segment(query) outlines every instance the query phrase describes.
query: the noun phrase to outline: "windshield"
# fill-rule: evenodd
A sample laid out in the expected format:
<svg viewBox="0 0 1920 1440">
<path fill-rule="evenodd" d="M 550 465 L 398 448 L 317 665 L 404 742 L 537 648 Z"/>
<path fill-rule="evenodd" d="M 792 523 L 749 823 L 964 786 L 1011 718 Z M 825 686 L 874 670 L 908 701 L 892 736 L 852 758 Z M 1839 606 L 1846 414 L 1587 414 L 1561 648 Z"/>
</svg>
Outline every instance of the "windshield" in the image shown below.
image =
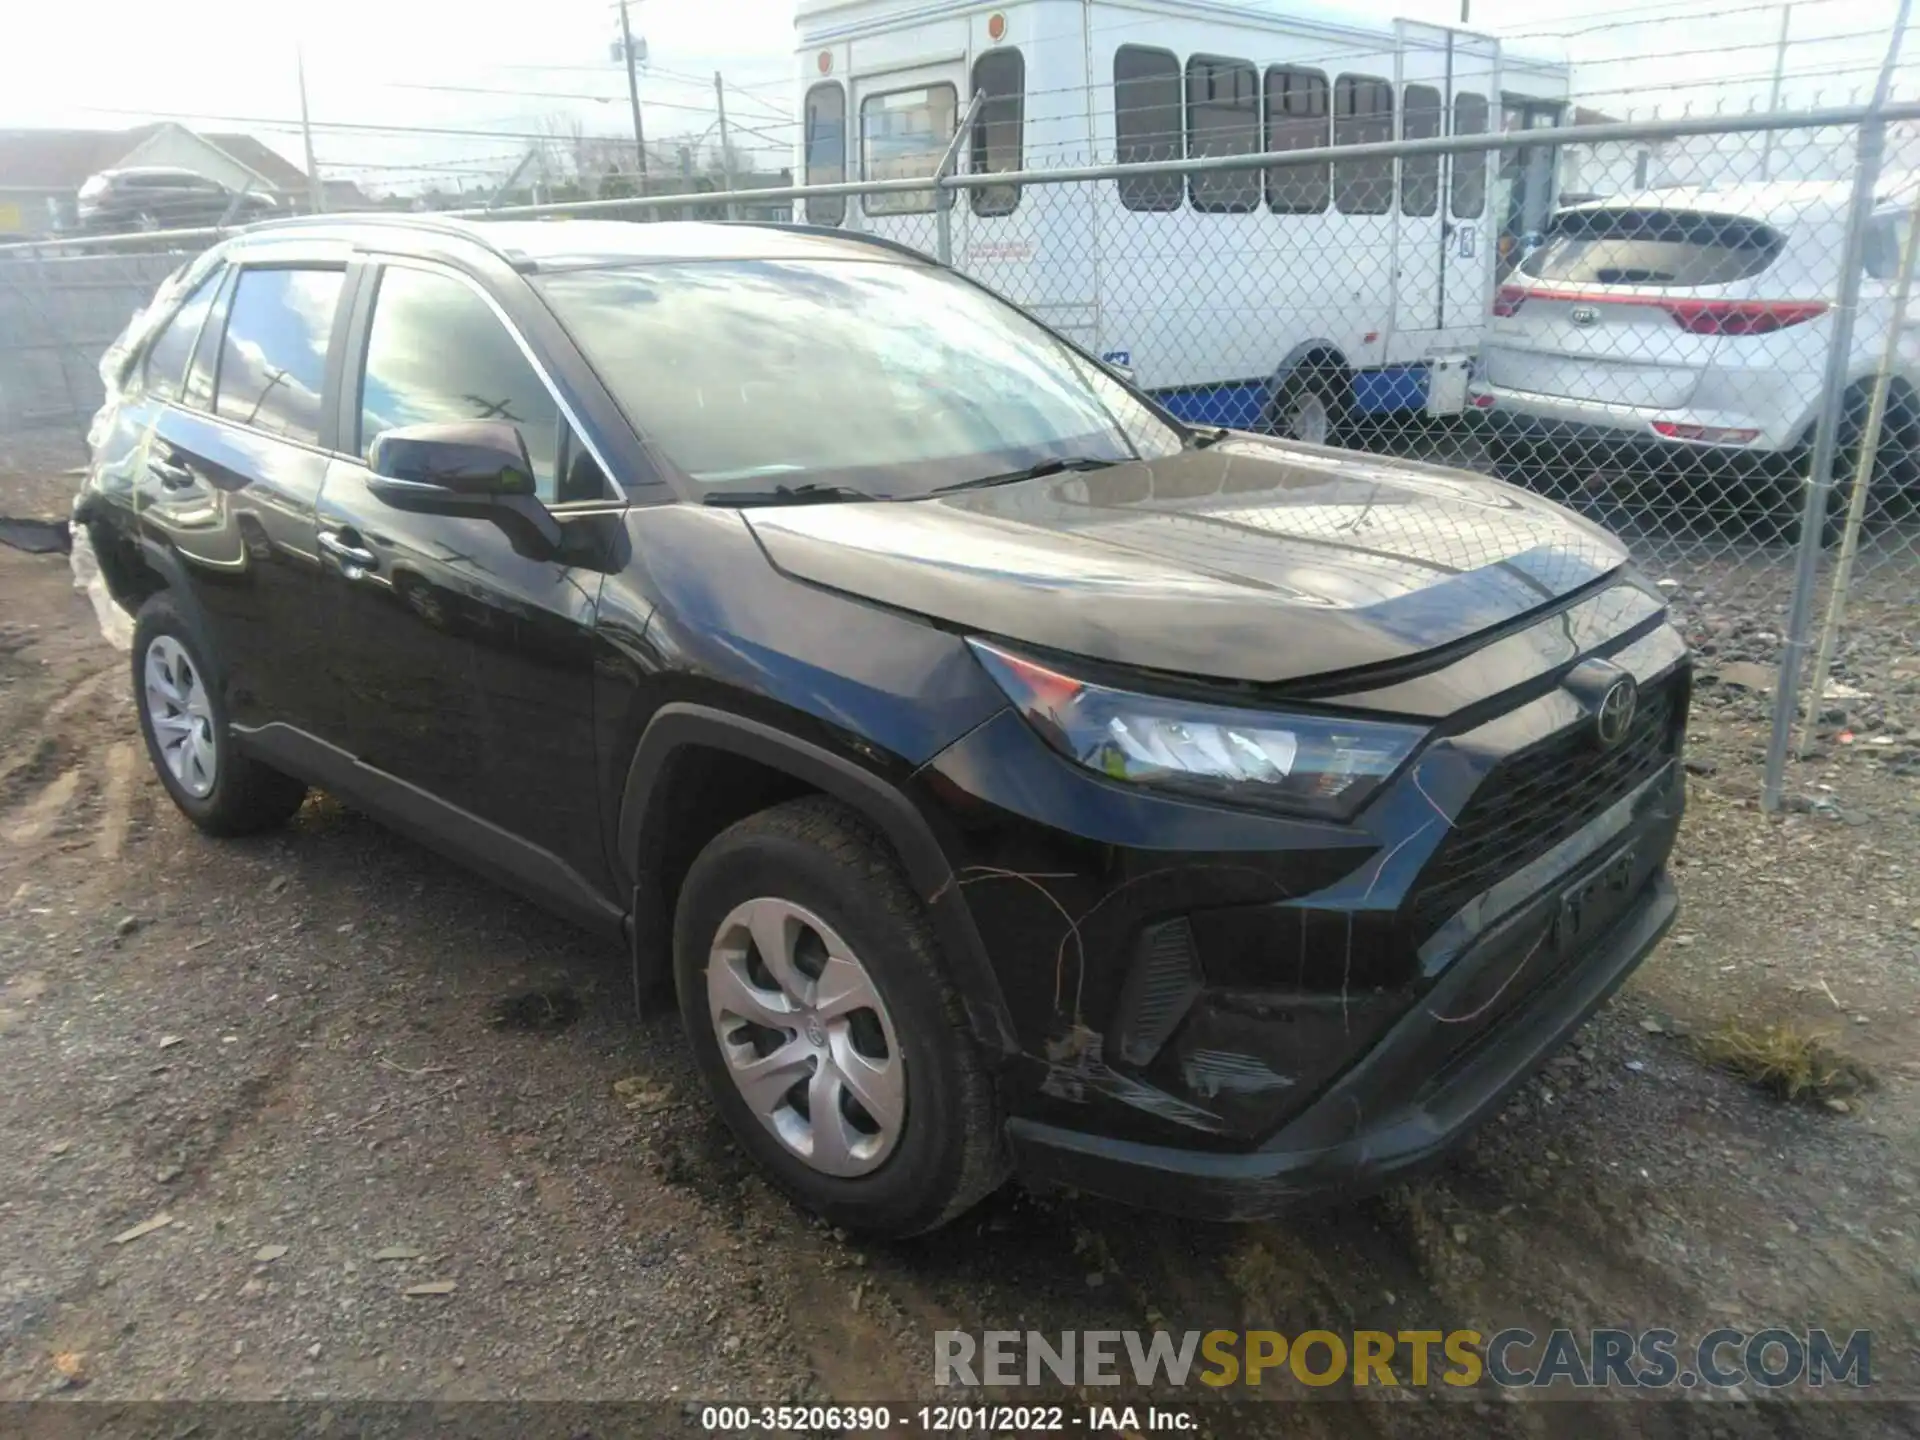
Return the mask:
<svg viewBox="0 0 1920 1440">
<path fill-rule="evenodd" d="M 953 484 L 1014 472 L 1053 460 L 1114 461 L 1162 456 L 1182 448 L 1185 437 L 1104 371 L 1007 305 L 957 277 L 929 267 L 892 261 L 757 260 L 688 262 L 559 273 L 534 281 L 638 430 L 702 488 L 759 492 L 817 482 L 884 498 L 914 498 Z"/>
</svg>

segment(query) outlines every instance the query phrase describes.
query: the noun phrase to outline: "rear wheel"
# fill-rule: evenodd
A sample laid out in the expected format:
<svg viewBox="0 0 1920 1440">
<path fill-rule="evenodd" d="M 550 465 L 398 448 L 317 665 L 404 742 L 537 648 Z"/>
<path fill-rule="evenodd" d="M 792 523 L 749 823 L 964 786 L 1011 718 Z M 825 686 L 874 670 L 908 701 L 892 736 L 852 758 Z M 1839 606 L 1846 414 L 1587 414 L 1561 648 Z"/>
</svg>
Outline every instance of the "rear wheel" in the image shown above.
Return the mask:
<svg viewBox="0 0 1920 1440">
<path fill-rule="evenodd" d="M 1903 385 L 1890 390 L 1867 487 L 1861 523 L 1862 534 L 1870 534 L 1887 521 L 1911 510 L 1920 499 L 1920 404 Z M 1835 450 L 1821 536 L 1822 546 L 1833 547 L 1841 544 L 1853 493 L 1855 476 L 1871 407 L 1871 387 L 1863 384 L 1847 391 Z M 1800 445 L 1788 454 L 1785 470 L 1787 516 L 1782 516 L 1783 539 L 1797 534 L 1799 518 L 1804 508 L 1817 425 L 1808 428 Z"/>
<path fill-rule="evenodd" d="M 1278 390 L 1268 405 L 1264 426 L 1268 432 L 1284 438 L 1320 445 L 1339 445 L 1350 418 L 1350 386 L 1345 374 L 1323 368 L 1297 369 Z"/>
<path fill-rule="evenodd" d="M 1527 440 L 1496 434 L 1485 439 L 1484 445 L 1491 474 L 1500 479 L 1525 488 L 1539 488 L 1540 456 L 1537 446 Z"/>
<path fill-rule="evenodd" d="M 240 752 L 232 739 L 210 646 L 181 612 L 171 594 L 162 590 L 145 601 L 136 620 L 132 648 L 132 676 L 141 729 L 156 773 L 178 808 L 202 830 L 215 835 L 240 835 L 280 825 L 300 807 L 308 787 Z"/>
<path fill-rule="evenodd" d="M 908 1235 L 938 1227 L 992 1190 L 1004 1175 L 994 1089 L 945 971 L 927 917 L 886 844 L 858 815 L 834 801 L 813 796 L 741 820 L 706 846 L 687 874 L 676 908 L 674 957 L 682 1022 L 713 1099 L 741 1145 L 797 1202 L 841 1226 L 877 1234 Z"/>
</svg>

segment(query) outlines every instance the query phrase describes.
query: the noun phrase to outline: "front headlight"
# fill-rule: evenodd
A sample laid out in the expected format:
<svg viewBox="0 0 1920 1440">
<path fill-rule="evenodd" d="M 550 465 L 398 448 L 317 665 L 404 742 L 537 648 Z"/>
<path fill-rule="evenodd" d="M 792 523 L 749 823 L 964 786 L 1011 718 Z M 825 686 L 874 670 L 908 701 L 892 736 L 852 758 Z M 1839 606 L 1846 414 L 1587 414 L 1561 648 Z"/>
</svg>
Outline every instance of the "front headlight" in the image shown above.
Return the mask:
<svg viewBox="0 0 1920 1440">
<path fill-rule="evenodd" d="M 968 645 L 1017 709 L 1053 747 L 1082 766 L 1115 779 L 1337 819 L 1350 818 L 1417 747 L 1425 732 L 1412 726 L 1325 716 L 1264 714 L 1179 699 L 1121 691 L 1081 681 L 992 644 L 971 638 Z"/>
</svg>

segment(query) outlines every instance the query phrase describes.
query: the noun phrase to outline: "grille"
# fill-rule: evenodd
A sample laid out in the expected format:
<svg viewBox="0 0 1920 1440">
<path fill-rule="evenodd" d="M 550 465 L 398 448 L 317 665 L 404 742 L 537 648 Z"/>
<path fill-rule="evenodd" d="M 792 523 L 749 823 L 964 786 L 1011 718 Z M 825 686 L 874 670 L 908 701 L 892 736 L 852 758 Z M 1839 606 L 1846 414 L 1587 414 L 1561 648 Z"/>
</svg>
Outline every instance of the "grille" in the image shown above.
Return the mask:
<svg viewBox="0 0 1920 1440">
<path fill-rule="evenodd" d="M 1456 820 L 1453 832 L 1430 864 L 1413 898 L 1415 934 L 1423 940 L 1469 900 L 1571 836 L 1659 770 L 1676 751 L 1680 729 L 1676 707 L 1680 681 L 1675 677 L 1643 691 L 1627 737 L 1611 751 L 1596 749 L 1585 726 L 1548 739 L 1501 762 L 1478 787 Z"/>
</svg>

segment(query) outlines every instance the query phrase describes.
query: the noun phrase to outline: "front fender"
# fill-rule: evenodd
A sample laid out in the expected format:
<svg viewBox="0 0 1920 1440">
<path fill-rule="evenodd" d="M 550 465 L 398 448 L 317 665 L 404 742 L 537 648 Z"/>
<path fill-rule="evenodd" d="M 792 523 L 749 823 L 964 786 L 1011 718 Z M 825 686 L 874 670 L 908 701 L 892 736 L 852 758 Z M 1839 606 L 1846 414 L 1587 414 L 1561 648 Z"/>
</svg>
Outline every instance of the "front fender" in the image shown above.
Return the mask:
<svg viewBox="0 0 1920 1440">
<path fill-rule="evenodd" d="M 893 846 L 917 895 L 926 905 L 976 1038 L 989 1048 L 1010 1055 L 1018 1048 L 1003 994 L 957 885 L 950 861 L 921 810 L 892 783 L 848 757 L 759 720 L 693 702 L 669 702 L 654 713 L 635 750 L 622 792 L 618 830 L 620 868 L 634 881 L 636 936 L 646 908 L 665 904 L 658 890 L 659 857 L 666 838 L 660 816 L 662 779 L 678 751 L 691 746 L 731 753 L 784 773 L 845 803 L 872 823 Z"/>
</svg>

